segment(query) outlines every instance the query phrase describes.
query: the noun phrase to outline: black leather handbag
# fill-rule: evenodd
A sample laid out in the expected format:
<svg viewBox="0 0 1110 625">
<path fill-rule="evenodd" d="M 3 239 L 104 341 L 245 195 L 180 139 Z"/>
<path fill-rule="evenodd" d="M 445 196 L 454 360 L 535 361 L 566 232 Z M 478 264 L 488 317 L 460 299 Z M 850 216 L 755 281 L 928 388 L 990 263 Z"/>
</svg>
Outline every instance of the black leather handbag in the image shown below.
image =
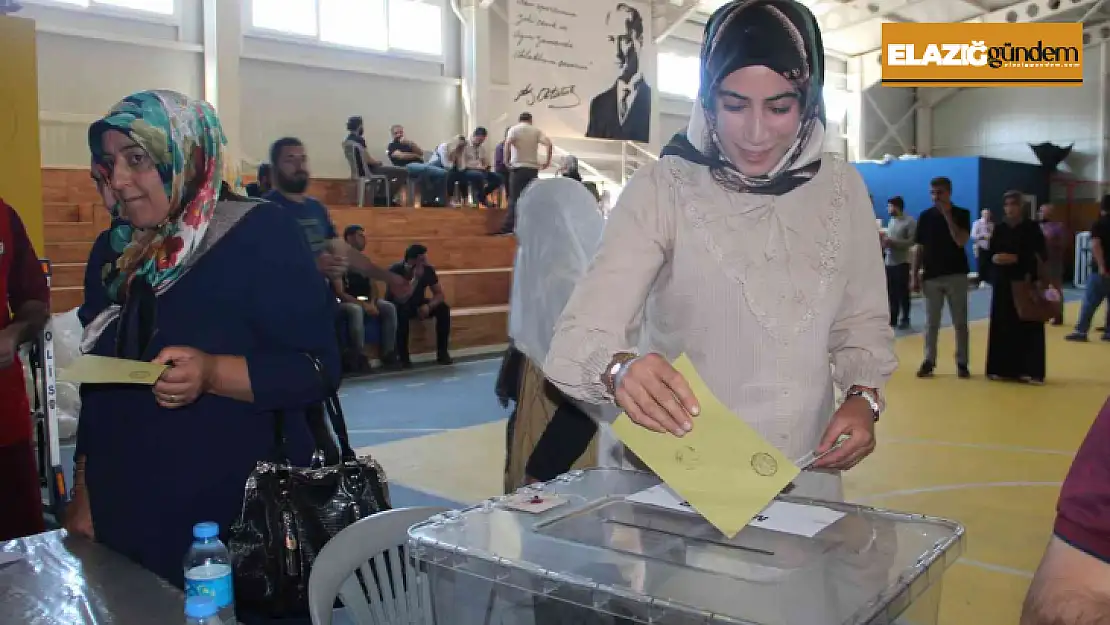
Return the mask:
<svg viewBox="0 0 1110 625">
<path fill-rule="evenodd" d="M 259 462 L 247 481 L 240 518 L 231 528 L 229 544 L 233 566 L 236 606 L 239 611 L 269 618 L 307 617 L 309 576 L 314 560 L 326 542 L 349 525 L 368 516 L 391 508 L 388 485 L 383 468 L 371 457 L 357 457 L 351 448 L 341 405 L 334 390 L 323 403 L 338 442 L 341 460 L 338 464 L 324 466 L 321 460 L 328 441 L 322 441 L 318 428 L 314 429 L 317 452 L 314 456 L 314 467 L 293 467 L 288 460 L 280 413 L 275 418 L 275 440 L 280 456 L 276 462 Z M 326 377 L 318 360 L 308 355 L 326 386 Z"/>
</svg>

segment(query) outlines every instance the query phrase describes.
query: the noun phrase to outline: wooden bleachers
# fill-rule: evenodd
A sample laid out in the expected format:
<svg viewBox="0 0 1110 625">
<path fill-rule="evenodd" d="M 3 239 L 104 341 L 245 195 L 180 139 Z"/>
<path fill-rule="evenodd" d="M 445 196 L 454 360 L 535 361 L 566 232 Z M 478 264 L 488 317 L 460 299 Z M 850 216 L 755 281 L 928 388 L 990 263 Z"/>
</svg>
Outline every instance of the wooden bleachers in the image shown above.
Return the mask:
<svg viewBox="0 0 1110 625">
<path fill-rule="evenodd" d="M 466 352 L 498 347 L 507 342 L 507 319 L 516 241 L 510 237 L 492 237 L 487 234 L 501 222 L 502 211 L 434 208 L 360 208 L 343 203 L 350 197 L 350 181 L 335 180 L 314 181 L 309 192 L 326 203 L 339 230 L 355 223 L 364 227 L 368 241 L 367 255 L 383 267 L 402 260 L 405 248 L 414 242 L 428 246 L 430 262 L 437 268 L 448 302 L 453 307 L 451 349 Z M 110 222 L 86 170 L 43 168 L 45 247 L 42 254 L 53 263 L 52 308 L 57 312 L 80 306 L 86 261 L 95 238 Z M 429 322 L 413 325 L 411 350 L 414 355 L 434 352 L 434 330 Z"/>
</svg>

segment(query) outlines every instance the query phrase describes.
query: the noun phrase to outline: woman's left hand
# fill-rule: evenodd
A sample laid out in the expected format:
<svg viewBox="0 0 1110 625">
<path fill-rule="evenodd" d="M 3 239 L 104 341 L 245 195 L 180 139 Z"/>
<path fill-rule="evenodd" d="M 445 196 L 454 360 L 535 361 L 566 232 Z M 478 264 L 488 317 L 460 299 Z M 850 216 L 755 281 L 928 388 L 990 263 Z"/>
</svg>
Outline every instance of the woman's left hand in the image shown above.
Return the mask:
<svg viewBox="0 0 1110 625">
<path fill-rule="evenodd" d="M 159 405 L 166 408 L 179 408 L 195 402 L 200 395 L 208 390 L 209 381 L 214 364 L 214 357 L 194 348 L 173 346 L 163 349 L 152 362 L 169 365 L 152 388 Z"/>
<path fill-rule="evenodd" d="M 833 416 L 816 451 L 821 454 L 833 447 L 839 437 L 846 434 L 849 438 L 843 442 L 839 448 L 820 459 L 813 467 L 822 469 L 847 470 L 853 467 L 873 452 L 876 445 L 874 429 L 875 425 L 875 414 L 867 401 L 859 397 L 850 397 L 840 407 Z"/>
</svg>

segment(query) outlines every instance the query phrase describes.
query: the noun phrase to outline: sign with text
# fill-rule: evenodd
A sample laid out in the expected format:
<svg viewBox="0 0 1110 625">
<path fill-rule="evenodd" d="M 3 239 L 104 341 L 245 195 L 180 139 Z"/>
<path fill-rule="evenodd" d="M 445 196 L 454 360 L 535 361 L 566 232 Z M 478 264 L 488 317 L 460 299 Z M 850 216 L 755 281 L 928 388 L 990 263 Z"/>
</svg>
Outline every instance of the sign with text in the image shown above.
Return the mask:
<svg viewBox="0 0 1110 625">
<path fill-rule="evenodd" d="M 1039 22 L 1031 23 L 882 23 L 882 85 L 896 87 L 1052 87 L 1079 86 L 1083 84 L 1083 25 L 1079 23 L 1060 23 Z"/>
<path fill-rule="evenodd" d="M 651 32 L 651 8 L 647 3 L 613 0 L 510 0 L 510 88 L 507 113 L 513 122 L 521 112 L 531 112 L 536 125 L 551 136 L 578 137 L 649 142 L 654 116 L 653 96 L 655 49 Z"/>
</svg>

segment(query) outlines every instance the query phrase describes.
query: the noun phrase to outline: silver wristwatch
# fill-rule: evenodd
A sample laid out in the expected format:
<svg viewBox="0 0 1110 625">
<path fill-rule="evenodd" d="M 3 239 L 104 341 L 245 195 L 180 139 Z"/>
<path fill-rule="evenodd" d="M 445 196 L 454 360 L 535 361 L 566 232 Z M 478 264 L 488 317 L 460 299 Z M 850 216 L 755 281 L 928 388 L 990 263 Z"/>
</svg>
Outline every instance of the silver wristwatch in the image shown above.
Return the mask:
<svg viewBox="0 0 1110 625">
<path fill-rule="evenodd" d="M 620 380 L 630 364 L 639 356 L 633 352 L 622 352 L 614 355 L 612 359 L 602 374 L 602 382 L 606 388 L 610 396 L 615 398 L 616 392 L 620 385 Z"/>
<path fill-rule="evenodd" d="M 875 421 L 878 421 L 884 409 L 884 405 L 879 398 L 876 392 L 870 389 L 859 387 L 852 387 L 845 395 L 845 399 L 856 397 L 861 398 L 867 402 L 874 415 Z"/>
</svg>

